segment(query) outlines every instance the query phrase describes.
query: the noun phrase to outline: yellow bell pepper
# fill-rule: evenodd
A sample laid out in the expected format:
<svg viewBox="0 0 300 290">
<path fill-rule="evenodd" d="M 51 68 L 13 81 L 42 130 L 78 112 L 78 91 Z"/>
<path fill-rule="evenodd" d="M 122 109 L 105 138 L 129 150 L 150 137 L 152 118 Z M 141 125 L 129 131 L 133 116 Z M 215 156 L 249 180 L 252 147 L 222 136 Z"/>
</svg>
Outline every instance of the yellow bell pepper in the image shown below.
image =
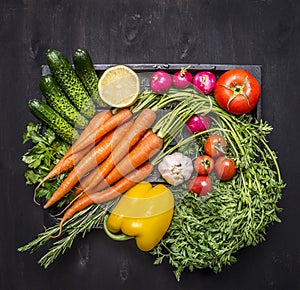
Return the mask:
<svg viewBox="0 0 300 290">
<path fill-rule="evenodd" d="M 143 251 L 149 251 L 157 245 L 168 229 L 173 216 L 174 206 L 174 198 L 172 193 L 164 184 L 159 184 L 153 187 L 149 182 L 141 182 L 133 187 L 124 194 L 109 216 L 106 216 L 104 224 L 104 229 L 108 236 L 115 240 L 124 240 L 135 237 L 138 248 Z M 117 234 L 115 233 L 122 232 L 122 234 Z"/>
</svg>

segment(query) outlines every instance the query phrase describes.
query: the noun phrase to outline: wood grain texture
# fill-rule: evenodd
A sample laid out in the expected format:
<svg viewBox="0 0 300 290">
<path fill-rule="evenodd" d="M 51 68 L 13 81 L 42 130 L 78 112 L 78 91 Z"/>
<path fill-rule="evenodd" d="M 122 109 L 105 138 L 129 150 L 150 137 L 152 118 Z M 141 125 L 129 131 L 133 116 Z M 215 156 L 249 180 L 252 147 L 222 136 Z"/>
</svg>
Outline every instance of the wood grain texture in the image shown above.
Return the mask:
<svg viewBox="0 0 300 290">
<path fill-rule="evenodd" d="M 300 289 L 300 261 L 299 206 L 300 200 L 297 182 L 300 178 L 297 164 L 299 143 L 299 120 L 296 111 L 300 103 L 297 87 L 300 70 L 299 56 L 300 2 L 296 0 L 281 1 L 277 0 L 161 0 L 146 1 L 132 0 L 72 0 L 3 0 L 0 4 L 0 65 L 1 71 L 0 92 L 1 122 L 0 145 L 1 151 L 0 170 L 2 199 L 0 205 L 1 218 L 0 223 L 0 289 L 102 289 L 202 289 Z M 17 247 L 31 240 L 43 229 L 44 211 L 32 203 L 32 188 L 24 185 L 24 165 L 20 160 L 28 145 L 22 145 L 22 135 L 28 122 L 34 120 L 27 107 L 28 100 L 41 95 L 38 84 L 42 64 L 46 63 L 45 54 L 48 48 L 55 48 L 62 51 L 70 59 L 73 52 L 78 47 L 86 47 L 95 63 L 184 63 L 257 64 L 262 65 L 263 95 L 262 104 L 263 116 L 274 128 L 269 144 L 278 154 L 283 177 L 288 184 L 280 204 L 285 209 L 281 215 L 282 223 L 269 228 L 267 235 L 267 241 L 254 248 L 245 249 L 237 254 L 238 262 L 217 275 L 205 270 L 191 273 L 185 272 L 180 283 L 176 282 L 171 269 L 166 263 L 159 266 L 153 266 L 153 257 L 137 250 L 133 240 L 121 245 L 110 240 L 100 231 L 94 231 L 83 238 L 78 238 L 73 247 L 45 271 L 36 262 L 44 251 L 32 255 L 16 252 Z"/>
</svg>

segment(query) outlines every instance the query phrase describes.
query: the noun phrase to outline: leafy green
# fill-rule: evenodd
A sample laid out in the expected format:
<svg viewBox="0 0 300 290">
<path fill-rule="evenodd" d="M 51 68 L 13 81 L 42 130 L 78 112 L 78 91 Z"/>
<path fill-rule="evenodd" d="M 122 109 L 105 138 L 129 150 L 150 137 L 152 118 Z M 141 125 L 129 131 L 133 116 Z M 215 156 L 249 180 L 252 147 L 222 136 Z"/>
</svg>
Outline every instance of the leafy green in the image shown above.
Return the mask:
<svg viewBox="0 0 300 290">
<path fill-rule="evenodd" d="M 205 198 L 197 196 L 187 190 L 186 186 L 174 189 L 174 194 L 181 197 L 177 201 L 172 222 L 166 235 L 152 252 L 156 257 L 155 264 L 160 264 L 165 258 L 174 268 L 175 277 L 179 280 L 182 272 L 186 269 L 192 271 L 197 268 L 210 268 L 218 273 L 226 265 L 230 265 L 236 261 L 235 253 L 243 247 L 254 246 L 265 239 L 267 227 L 274 222 L 281 222 L 277 215 L 280 211 L 277 204 L 281 197 L 281 192 L 285 185 L 281 178 L 275 152 L 271 150 L 267 144 L 267 136 L 273 130 L 267 122 L 259 121 L 250 115 L 243 115 L 239 117 L 233 116 L 215 106 L 219 118 L 216 123 L 222 128 L 228 144 L 227 154 L 236 160 L 238 172 L 232 180 L 227 182 L 219 182 L 214 178 L 214 191 Z M 203 139 L 198 137 L 192 139 L 192 147 L 202 150 Z M 179 146 L 182 153 L 189 154 L 191 149 L 184 140 L 184 146 Z"/>
<path fill-rule="evenodd" d="M 40 123 L 34 123 L 30 122 L 27 126 L 25 133 L 23 135 L 23 143 L 32 142 L 33 144 L 22 157 L 22 161 L 27 164 L 28 168 L 24 175 L 26 180 L 26 184 L 31 185 L 36 185 L 41 182 L 44 178 L 67 151 L 70 145 L 59 139 L 51 129 L 47 128 L 44 132 L 42 131 L 43 127 Z M 35 196 L 48 200 L 66 177 L 68 172 L 61 174 L 55 178 L 43 183 L 38 189 Z M 61 206 L 69 202 L 73 197 L 73 192 L 70 192 L 57 206 Z"/>
</svg>

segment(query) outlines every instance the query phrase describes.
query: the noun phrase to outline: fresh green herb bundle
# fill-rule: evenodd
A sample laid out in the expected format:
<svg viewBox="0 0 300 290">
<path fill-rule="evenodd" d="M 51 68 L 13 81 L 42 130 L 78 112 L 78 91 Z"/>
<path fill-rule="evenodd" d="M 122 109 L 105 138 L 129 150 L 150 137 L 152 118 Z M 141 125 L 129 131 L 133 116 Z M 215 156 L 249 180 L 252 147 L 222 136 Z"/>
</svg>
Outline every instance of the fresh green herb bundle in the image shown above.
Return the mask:
<svg viewBox="0 0 300 290">
<path fill-rule="evenodd" d="M 39 123 L 35 124 L 30 122 L 27 127 L 25 132 L 23 135 L 23 144 L 30 141 L 35 145 L 29 149 L 22 157 L 22 161 L 28 165 L 28 169 L 25 173 L 26 184 L 31 185 L 36 185 L 43 180 L 43 179 L 68 150 L 70 146 L 56 136 L 52 130 L 48 128 L 42 133 L 42 125 Z M 43 183 L 41 187 L 36 190 L 36 197 L 49 199 L 62 182 L 67 175 L 66 171 L 55 178 Z M 71 191 L 58 205 L 58 208 L 70 202 L 70 200 L 74 197 Z"/>
<path fill-rule="evenodd" d="M 232 180 L 215 184 L 214 191 L 204 199 L 189 192 L 183 187 L 174 189 L 174 193 L 183 196 L 177 203 L 171 225 L 166 235 L 152 252 L 156 257 L 155 263 L 159 265 L 165 258 L 175 269 L 175 274 L 178 281 L 183 270 L 187 268 L 191 271 L 197 268 L 210 268 L 217 272 L 221 271 L 222 267 L 231 264 L 236 261 L 234 254 L 241 248 L 257 244 L 265 239 L 266 230 L 269 225 L 280 220 L 277 215 L 280 210 L 277 205 L 281 197 L 281 192 L 284 186 L 276 160 L 276 154 L 268 147 L 266 139 L 272 128 L 266 123 L 260 122 L 249 115 L 238 117 L 229 115 L 223 111 L 219 111 L 219 125 L 225 129 L 226 137 L 230 145 L 230 151 L 234 153 L 238 168 L 238 172 Z"/>
</svg>

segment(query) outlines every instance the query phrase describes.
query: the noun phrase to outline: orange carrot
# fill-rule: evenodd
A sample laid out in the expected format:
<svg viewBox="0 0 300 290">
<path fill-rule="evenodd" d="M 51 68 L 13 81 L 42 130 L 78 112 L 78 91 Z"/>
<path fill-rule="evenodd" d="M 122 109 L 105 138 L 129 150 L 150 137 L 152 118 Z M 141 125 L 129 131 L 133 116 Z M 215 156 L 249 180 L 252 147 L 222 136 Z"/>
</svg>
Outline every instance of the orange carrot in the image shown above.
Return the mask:
<svg viewBox="0 0 300 290">
<path fill-rule="evenodd" d="M 96 167 L 94 172 L 88 177 L 87 181 L 90 183 L 89 188 L 93 188 L 94 187 L 103 180 L 116 165 L 129 151 L 131 147 L 137 143 L 151 126 L 154 122 L 156 117 L 156 113 L 150 109 L 144 109 L 140 114 L 134 122 L 134 123 L 127 135 L 124 138 L 112 151 L 112 152 L 106 160 L 97 167 Z"/>
<path fill-rule="evenodd" d="M 119 181 L 115 184 L 109 188 L 103 191 L 96 192 L 90 195 L 88 195 L 93 202 L 97 204 L 109 201 L 119 196 L 124 193 L 136 184 L 140 182 L 146 178 L 151 174 L 153 170 L 153 166 L 150 162 L 146 162 L 139 167 L 135 170 L 134 170 Z"/>
<path fill-rule="evenodd" d="M 145 139 L 146 138 L 150 135 L 154 134 L 152 130 L 150 129 L 148 130 L 147 130 L 145 134 L 143 136 L 141 140 Z"/>
<path fill-rule="evenodd" d="M 98 171 L 99 170 L 95 169 L 89 173 L 90 174 L 83 179 L 79 181 L 81 182 L 76 186 L 74 193 L 77 195 L 86 189 L 86 188 L 90 186 L 91 181 L 95 178 L 97 178 L 98 172 Z M 150 129 L 149 129 L 142 138 L 140 142 L 141 142 L 149 136 L 154 134 L 152 130 Z M 100 190 L 104 188 L 105 187 L 100 186 L 99 189 L 97 185 L 97 190 Z M 101 183 L 103 182 L 105 184 L 107 183 L 103 180 Z M 110 186 L 113 183 L 109 183 Z"/>
<path fill-rule="evenodd" d="M 112 114 L 110 110 L 105 110 L 95 115 L 90 121 L 88 125 L 81 133 L 79 137 L 67 152 L 64 156 L 64 158 L 67 158 L 79 151 L 90 145 L 94 145 L 96 143 L 94 138 L 95 134 L 99 127 L 103 125 L 103 123 L 109 120 L 112 116 Z"/>
<path fill-rule="evenodd" d="M 106 110 L 101 112 L 95 116 L 92 119 L 76 141 L 61 159 L 55 167 L 51 171 L 38 185 L 35 190 L 34 197 L 34 202 L 37 189 L 47 180 L 69 169 L 79 161 L 73 163 L 73 159 L 79 160 L 90 150 L 84 151 L 87 147 L 89 149 L 93 146 L 107 133 L 111 131 L 124 122 L 131 118 L 132 114 L 127 108 L 122 110 L 113 116 L 110 110 Z M 76 158 L 72 157 L 77 153 Z"/>
<path fill-rule="evenodd" d="M 110 154 L 113 147 L 120 142 L 120 141 L 127 132 L 132 125 L 132 122 L 129 121 L 113 131 L 109 133 L 88 153 L 84 156 L 81 160 L 68 175 L 59 187 L 54 193 L 44 206 L 44 208 L 48 208 L 59 200 L 72 189 L 81 178 L 88 172 L 104 160 Z"/>
<path fill-rule="evenodd" d="M 147 162 L 126 176 L 114 185 L 104 191 L 96 192 L 91 195 L 86 194 L 85 196 L 80 199 L 76 200 L 72 205 L 65 213 L 63 217 L 60 222 L 60 230 L 64 222 L 72 217 L 75 213 L 80 211 L 84 209 L 90 205 L 94 203 L 101 203 L 106 202 L 115 198 L 119 196 L 124 193 L 137 183 L 143 180 L 149 176 L 153 170 L 153 167 L 151 163 Z"/>
<path fill-rule="evenodd" d="M 85 192 L 90 193 L 104 189 L 106 187 L 111 185 L 123 177 L 127 175 L 127 174 L 147 161 L 156 153 L 162 148 L 163 143 L 162 139 L 157 136 L 156 134 L 152 133 L 147 137 L 143 139 L 130 151 L 128 155 L 125 156 L 107 176 L 104 180 L 94 187 L 93 188 L 89 185 L 83 189 Z"/>
<path fill-rule="evenodd" d="M 83 190 L 82 182 L 87 179 L 85 177 L 84 179 L 80 181 L 81 182 L 77 184 L 74 188 L 74 193 L 76 196 L 82 192 Z"/>
<path fill-rule="evenodd" d="M 38 204 L 35 199 L 37 190 L 38 190 L 41 185 L 48 180 L 70 169 L 78 163 L 82 158 L 92 147 L 92 145 L 91 145 L 86 148 L 74 154 L 69 158 L 61 158 L 58 162 L 51 170 L 46 177 L 44 177 L 42 181 L 38 184 L 34 191 L 34 196 L 33 198 L 34 202 Z"/>
<path fill-rule="evenodd" d="M 70 169 L 74 166 L 91 150 L 92 146 L 93 145 L 91 145 L 86 148 L 74 154 L 73 154 L 71 158 L 61 158 L 58 162 L 48 174 L 44 179 L 42 182 L 44 182 L 49 179 L 54 177 Z"/>
<path fill-rule="evenodd" d="M 60 160 L 44 179 L 41 183 L 42 183 L 49 179 L 54 177 L 63 172 L 69 169 L 79 162 L 80 159 L 91 149 L 94 144 L 91 143 L 87 146 L 85 146 L 84 150 L 76 150 L 76 144 L 82 142 L 86 137 L 94 132 L 100 126 L 112 116 L 111 112 L 108 110 L 106 110 L 101 112 L 94 116 L 91 120 L 88 125 L 80 135 L 76 142 L 75 142 Z"/>
<path fill-rule="evenodd" d="M 79 137 L 66 154 L 66 158 L 90 145 L 90 144 L 94 144 L 98 142 L 103 136 L 131 118 L 132 114 L 128 108 L 125 108 L 120 111 L 111 117 L 111 112 L 107 110 L 100 113 L 104 113 L 109 117 L 105 121 L 99 122 L 93 122 L 91 126 L 86 128 Z"/>
</svg>

